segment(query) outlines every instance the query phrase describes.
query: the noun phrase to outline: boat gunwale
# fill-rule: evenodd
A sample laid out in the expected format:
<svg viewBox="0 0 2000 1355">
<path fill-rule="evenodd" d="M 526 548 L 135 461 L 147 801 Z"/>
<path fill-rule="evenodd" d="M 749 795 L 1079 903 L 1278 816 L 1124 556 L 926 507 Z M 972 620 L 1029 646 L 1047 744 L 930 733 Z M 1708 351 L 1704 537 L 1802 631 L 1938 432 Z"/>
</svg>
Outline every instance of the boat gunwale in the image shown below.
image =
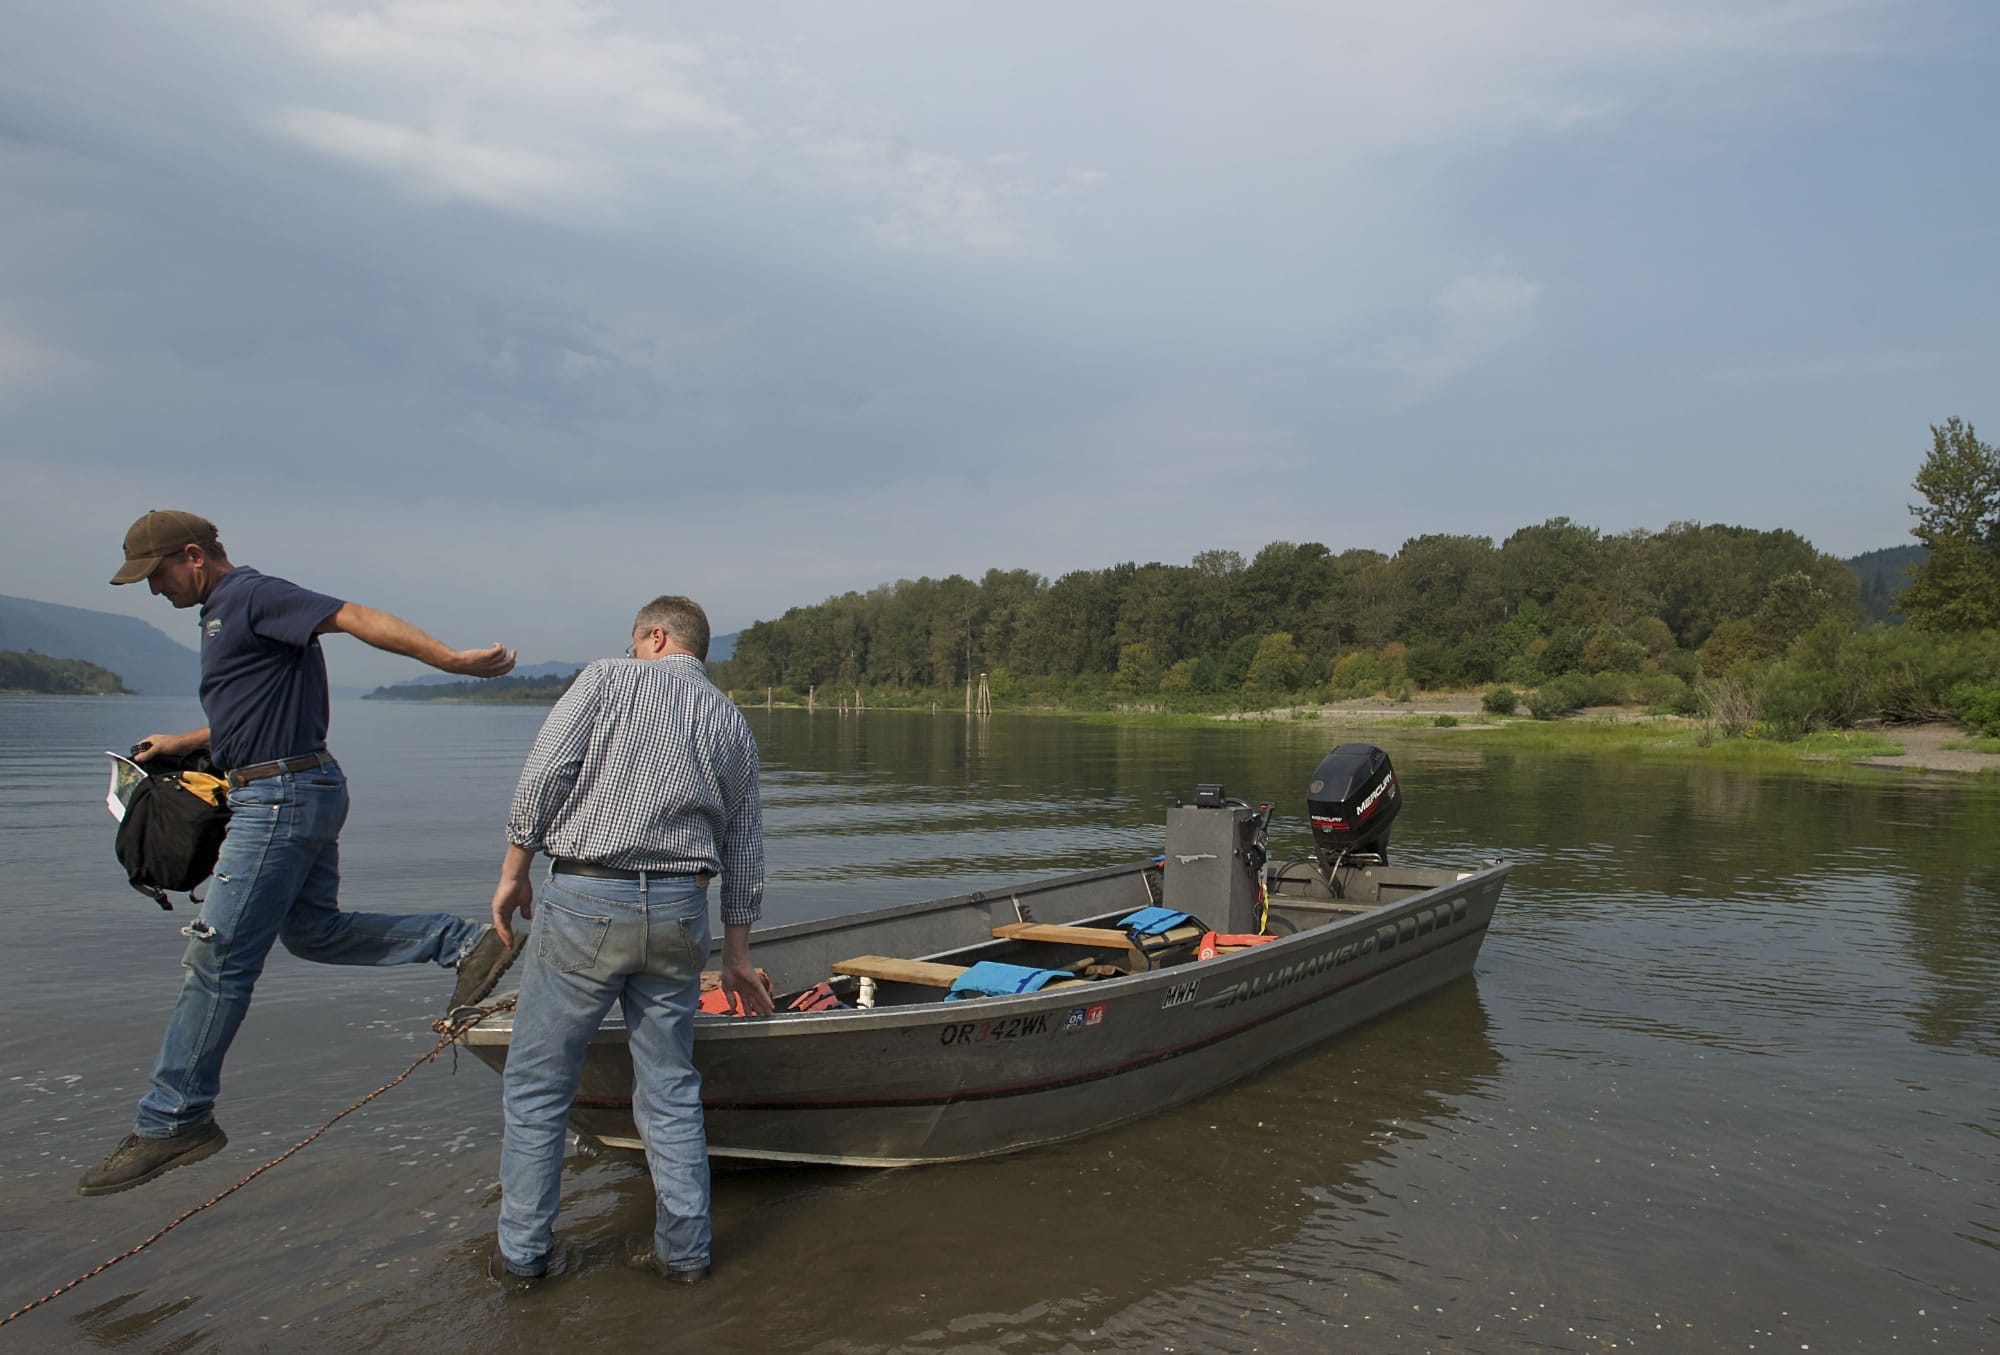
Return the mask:
<svg viewBox="0 0 2000 1355">
<path fill-rule="evenodd" d="M 798 921 L 755 930 L 750 935 L 751 946 L 778 941 L 959 908 L 988 904 L 1002 899 L 1015 900 L 1025 895 L 1045 893 L 1056 887 L 1067 887 L 1144 872 L 1157 867 L 1151 859 L 1077 872 L 1067 872 L 1016 887 L 971 890 L 963 894 L 886 906 L 862 912 Z"/>
<path fill-rule="evenodd" d="M 1341 914 L 1268 943 L 1206 960 L 1090 982 L 1091 1002 L 1079 1003 L 1084 994 L 1068 987 L 977 999 L 981 1019 L 1034 1014 L 1096 1003 L 1098 992 L 1124 997 L 1183 982 L 1192 975 L 1223 975 L 1256 966 L 1269 957 L 1297 948 L 1295 942 L 1323 940 L 1344 931 L 1373 929 L 1389 917 L 1422 908 L 1425 900 L 1512 871 L 1511 861 L 1487 861 L 1448 880 L 1362 912 Z M 695 1017 L 695 1034 L 704 1042 L 815 1036 L 837 1030 L 919 1027 L 962 1020 L 973 1008 L 939 1000 L 872 1008 L 843 1008 L 813 1012 L 779 1012 L 751 1021 L 722 1014 L 700 1013 Z M 1015 898 L 1034 890 L 1141 872 L 1152 867 L 1150 861 L 1059 876 L 1029 888 L 973 891 L 961 896 L 776 928 L 762 936 L 797 935 L 899 915 L 988 903 L 997 898 Z M 497 1013 L 467 1029 L 463 1038 L 468 1047 L 503 1047 L 511 1041 L 512 1013 Z M 591 1045 L 628 1043 L 629 1035 L 615 1008 L 591 1038 Z M 916 960 L 961 954 L 967 947 L 954 947 Z M 1420 869 L 1452 870 L 1448 867 L 1416 867 Z"/>
</svg>

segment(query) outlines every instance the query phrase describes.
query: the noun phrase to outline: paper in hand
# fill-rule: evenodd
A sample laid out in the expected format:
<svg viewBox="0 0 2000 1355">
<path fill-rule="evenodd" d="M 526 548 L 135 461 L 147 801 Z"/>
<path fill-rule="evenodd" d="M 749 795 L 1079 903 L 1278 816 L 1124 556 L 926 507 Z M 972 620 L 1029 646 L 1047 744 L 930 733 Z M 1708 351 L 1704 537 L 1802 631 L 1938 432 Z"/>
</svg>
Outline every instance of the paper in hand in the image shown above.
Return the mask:
<svg viewBox="0 0 2000 1355">
<path fill-rule="evenodd" d="M 112 759 L 109 788 L 106 797 L 107 808 L 114 818 L 122 822 L 134 788 L 149 775 L 144 768 L 129 758 L 107 751 L 106 756 Z"/>
</svg>

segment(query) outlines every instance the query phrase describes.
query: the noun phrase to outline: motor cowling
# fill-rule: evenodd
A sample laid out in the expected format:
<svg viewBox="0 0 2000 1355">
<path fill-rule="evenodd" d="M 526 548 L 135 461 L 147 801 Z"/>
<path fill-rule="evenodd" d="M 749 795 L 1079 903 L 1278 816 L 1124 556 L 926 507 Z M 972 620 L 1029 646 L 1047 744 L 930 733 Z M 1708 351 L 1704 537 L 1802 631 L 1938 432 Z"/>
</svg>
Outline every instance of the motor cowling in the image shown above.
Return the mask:
<svg viewBox="0 0 2000 1355">
<path fill-rule="evenodd" d="M 1341 744 L 1321 760 L 1308 786 L 1308 810 L 1315 843 L 1328 860 L 1349 854 L 1371 854 L 1386 861 L 1391 827 L 1400 807 L 1401 796 L 1389 756 L 1379 747 L 1361 743 Z"/>
</svg>

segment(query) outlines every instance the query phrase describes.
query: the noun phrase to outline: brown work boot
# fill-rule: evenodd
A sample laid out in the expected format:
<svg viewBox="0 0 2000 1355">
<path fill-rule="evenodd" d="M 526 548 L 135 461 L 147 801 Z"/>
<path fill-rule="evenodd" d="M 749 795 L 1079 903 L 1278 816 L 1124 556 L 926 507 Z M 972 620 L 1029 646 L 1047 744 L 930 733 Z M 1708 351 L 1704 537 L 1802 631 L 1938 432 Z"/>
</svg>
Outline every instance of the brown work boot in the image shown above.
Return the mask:
<svg viewBox="0 0 2000 1355">
<path fill-rule="evenodd" d="M 711 1267 L 706 1264 L 693 1267 L 670 1268 L 656 1255 L 650 1236 L 630 1241 L 631 1250 L 628 1258 L 628 1265 L 633 1269 L 650 1274 L 674 1284 L 691 1286 L 703 1283 L 711 1277 Z"/>
<path fill-rule="evenodd" d="M 223 1129 L 212 1119 L 196 1127 L 167 1138 L 149 1138 L 135 1133 L 127 1136 L 102 1163 L 84 1172 L 78 1181 L 78 1194 L 88 1197 L 119 1192 L 150 1181 L 172 1169 L 203 1160 L 225 1147 L 228 1141 Z"/>
<path fill-rule="evenodd" d="M 490 994 L 526 944 L 529 934 L 528 926 L 516 925 L 512 945 L 503 942 L 497 929 L 490 925 L 485 927 L 476 943 L 460 960 L 457 966 L 457 978 L 447 1013 L 478 1003 Z"/>
</svg>

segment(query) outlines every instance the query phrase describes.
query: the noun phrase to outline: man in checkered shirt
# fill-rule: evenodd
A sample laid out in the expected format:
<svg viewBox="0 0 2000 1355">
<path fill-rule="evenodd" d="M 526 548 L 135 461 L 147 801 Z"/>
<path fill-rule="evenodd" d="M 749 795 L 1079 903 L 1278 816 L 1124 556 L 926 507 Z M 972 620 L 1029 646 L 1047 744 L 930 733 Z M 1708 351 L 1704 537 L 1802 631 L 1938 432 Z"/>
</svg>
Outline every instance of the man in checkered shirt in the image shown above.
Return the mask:
<svg viewBox="0 0 2000 1355">
<path fill-rule="evenodd" d="M 750 965 L 748 935 L 761 910 L 763 860 L 758 751 L 748 723 L 705 673 L 710 626 L 702 609 L 688 598 L 666 595 L 639 610 L 626 657 L 587 665 L 550 713 L 523 768 L 506 825 L 509 843 L 491 908 L 495 927 L 513 944 L 514 915 L 533 919 L 504 1076 L 505 1131 L 501 1160 L 500 1257 L 510 1275 L 532 1279 L 548 1270 L 567 1120 L 588 1045 L 614 1001 L 621 1005 L 635 1071 L 633 1109 L 659 1199 L 652 1249 L 636 1258 L 674 1281 L 693 1282 L 707 1276 L 710 1258 L 709 1171 L 692 1037 L 701 970 L 711 950 L 706 885 L 721 874 L 721 987 L 751 1015 L 769 1014 L 774 1004 Z M 537 850 L 553 857 L 550 874 L 534 902 L 528 871 Z"/>
</svg>

